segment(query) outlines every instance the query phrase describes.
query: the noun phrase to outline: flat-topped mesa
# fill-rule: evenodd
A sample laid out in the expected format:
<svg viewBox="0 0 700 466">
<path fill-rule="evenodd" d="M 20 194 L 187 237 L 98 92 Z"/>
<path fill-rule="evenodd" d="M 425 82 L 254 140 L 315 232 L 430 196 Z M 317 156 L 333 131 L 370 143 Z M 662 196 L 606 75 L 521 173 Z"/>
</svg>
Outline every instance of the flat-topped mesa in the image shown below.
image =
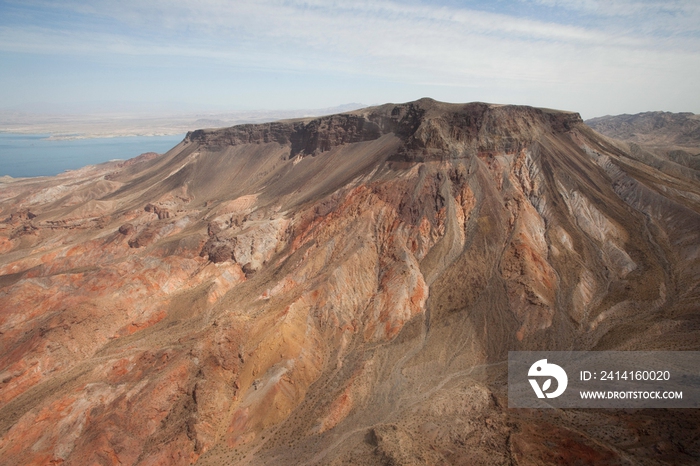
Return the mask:
<svg viewBox="0 0 700 466">
<path fill-rule="evenodd" d="M 376 108 L 380 120 L 387 120 L 386 113 L 390 108 L 389 122 L 382 126 L 391 128 L 392 132 L 404 140 L 405 144 L 393 158 L 411 161 L 452 158 L 462 158 L 481 152 L 516 152 L 546 134 L 564 133 L 583 122 L 579 114 L 524 106 L 498 105 L 484 103 L 454 104 L 438 102 L 431 99 L 422 99 L 415 102 L 398 105 L 386 105 Z M 366 109 L 369 113 L 368 118 L 372 119 L 374 109 Z"/>
<path fill-rule="evenodd" d="M 579 114 L 524 106 L 496 105 L 483 103 L 453 104 L 438 102 L 431 99 L 422 99 L 417 101 L 401 104 L 387 104 L 346 113 L 312 119 L 283 121 L 270 123 L 241 125 L 217 130 L 199 130 L 188 133 L 185 140 L 215 148 L 244 144 L 276 143 L 290 146 L 290 157 L 300 155 L 316 155 L 340 145 L 374 140 L 392 133 L 405 143 L 391 159 L 409 161 L 464 157 L 479 151 L 516 151 L 548 132 L 557 133 L 565 132 L 583 122 Z"/>
<path fill-rule="evenodd" d="M 644 463 L 653 458 L 675 464 L 697 463 L 697 434 L 686 425 L 700 425 L 698 410 L 625 411 L 596 417 L 595 429 L 581 430 L 590 420 L 590 412 L 574 410 L 567 416 L 507 408 L 505 359 L 509 350 L 698 351 L 700 310 L 700 172 L 694 169 L 695 152 L 665 157 L 606 139 L 584 125 L 578 114 L 519 106 L 444 103 L 423 99 L 412 103 L 383 105 L 331 116 L 195 131 L 170 151 L 46 177 L 2 180 L 0 189 L 0 464 L 115 464 L 144 465 L 299 464 L 550 464 L 553 458 L 588 458 L 597 464 Z"/>
<path fill-rule="evenodd" d="M 299 154 L 306 155 L 316 155 L 340 145 L 378 139 L 382 134 L 380 127 L 375 123 L 362 116 L 351 114 L 339 114 L 311 120 L 267 123 L 261 124 L 246 124 L 218 130 L 199 130 L 188 133 L 184 140 L 218 148 L 232 145 L 269 143 L 273 142 L 290 146 L 290 158 Z"/>
</svg>

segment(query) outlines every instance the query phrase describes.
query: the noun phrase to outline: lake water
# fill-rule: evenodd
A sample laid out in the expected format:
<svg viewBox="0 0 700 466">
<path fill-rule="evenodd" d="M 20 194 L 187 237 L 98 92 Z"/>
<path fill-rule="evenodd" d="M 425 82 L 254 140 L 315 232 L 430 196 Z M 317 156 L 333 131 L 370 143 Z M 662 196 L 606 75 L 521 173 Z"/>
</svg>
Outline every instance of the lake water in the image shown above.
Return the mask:
<svg viewBox="0 0 700 466">
<path fill-rule="evenodd" d="M 185 135 L 121 137 L 62 140 L 48 140 L 49 134 L 26 134 L 0 133 L 0 176 L 25 177 L 55 175 L 69 169 L 75 169 L 116 159 L 129 159 L 146 152 L 164 153 L 182 141 Z"/>
</svg>

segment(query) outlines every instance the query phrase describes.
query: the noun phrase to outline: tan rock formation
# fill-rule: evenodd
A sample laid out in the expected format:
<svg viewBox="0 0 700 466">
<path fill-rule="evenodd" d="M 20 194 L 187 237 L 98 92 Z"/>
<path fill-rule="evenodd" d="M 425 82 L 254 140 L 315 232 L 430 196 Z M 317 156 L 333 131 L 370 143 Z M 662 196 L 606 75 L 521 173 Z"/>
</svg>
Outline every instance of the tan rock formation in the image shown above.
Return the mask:
<svg viewBox="0 0 700 466">
<path fill-rule="evenodd" d="M 506 351 L 524 349 L 698 349 L 700 286 L 700 173 L 667 159 L 653 163 L 585 126 L 577 114 L 536 108 L 482 104 L 446 104 L 424 99 L 406 104 L 390 104 L 322 118 L 194 131 L 167 154 L 82 169 L 50 178 L 3 181 L 0 187 L 0 368 L 0 464 L 468 464 L 562 464 L 578 458 L 585 464 L 692 463 L 700 454 L 694 410 L 653 412 L 535 412 L 505 408 Z"/>
</svg>

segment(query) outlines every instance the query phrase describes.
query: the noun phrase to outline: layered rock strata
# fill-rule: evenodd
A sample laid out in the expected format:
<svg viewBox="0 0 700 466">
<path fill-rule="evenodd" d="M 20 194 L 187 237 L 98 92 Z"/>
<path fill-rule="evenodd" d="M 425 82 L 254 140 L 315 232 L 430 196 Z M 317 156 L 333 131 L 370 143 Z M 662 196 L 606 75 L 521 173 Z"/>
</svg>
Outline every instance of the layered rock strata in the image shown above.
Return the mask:
<svg viewBox="0 0 700 466">
<path fill-rule="evenodd" d="M 406 104 L 390 104 L 327 117 L 193 132 L 167 154 L 82 169 L 50 178 L 3 181 L 0 190 L 0 404 L 0 464 L 562 464 L 577 458 L 587 464 L 692 463 L 700 456 L 695 412 L 535 412 L 507 409 L 505 382 L 507 351 L 525 349 L 698 349 L 700 286 L 700 173 L 669 160 L 640 158 L 625 145 L 595 134 L 575 113 L 515 106 L 446 104 L 426 99 Z"/>
</svg>

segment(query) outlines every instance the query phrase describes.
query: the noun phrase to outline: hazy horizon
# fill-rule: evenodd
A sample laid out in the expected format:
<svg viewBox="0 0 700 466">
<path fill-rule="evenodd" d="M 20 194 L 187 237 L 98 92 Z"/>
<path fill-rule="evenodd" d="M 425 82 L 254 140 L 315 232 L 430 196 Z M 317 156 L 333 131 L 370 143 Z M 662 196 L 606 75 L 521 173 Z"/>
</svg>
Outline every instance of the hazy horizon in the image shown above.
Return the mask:
<svg viewBox="0 0 700 466">
<path fill-rule="evenodd" d="M 700 4 L 690 0 L 658 2 L 640 0 L 602 1 L 547 0 L 407 2 L 264 1 L 231 3 L 219 0 L 196 0 L 114 3 L 103 1 L 8 0 L 0 2 L 0 109 L 39 113 L 135 112 L 158 108 L 165 112 L 225 112 L 327 108 L 350 102 L 376 103 L 412 101 L 425 96 L 448 102 L 485 102 L 532 105 L 580 112 L 583 118 L 657 110 L 700 113 L 700 99 L 694 79 L 700 70 Z"/>
</svg>

